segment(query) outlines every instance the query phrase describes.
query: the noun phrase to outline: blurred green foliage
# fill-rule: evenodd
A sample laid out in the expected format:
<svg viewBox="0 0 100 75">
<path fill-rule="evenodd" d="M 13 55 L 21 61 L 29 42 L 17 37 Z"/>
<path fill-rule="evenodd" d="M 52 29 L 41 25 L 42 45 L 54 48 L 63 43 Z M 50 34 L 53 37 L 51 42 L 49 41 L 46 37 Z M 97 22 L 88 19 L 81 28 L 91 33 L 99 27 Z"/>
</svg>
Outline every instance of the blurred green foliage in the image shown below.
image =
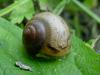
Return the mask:
<svg viewBox="0 0 100 75">
<path fill-rule="evenodd" d="M 94 47 L 90 46 L 94 43 L 93 41 L 100 33 L 100 1 L 98 0 L 0 0 L 0 44 L 0 75 L 4 75 L 2 74 L 9 75 L 16 75 L 16 74 L 23 75 L 21 74 L 28 75 L 48 75 L 46 74 L 51 75 L 52 72 L 55 75 L 67 75 L 65 74 L 72 75 L 100 75 L 100 54 L 95 53 L 95 52 L 92 48 Z M 74 36 L 73 34 L 72 37 L 72 45 L 71 52 L 67 58 L 67 56 L 61 61 L 58 60 L 54 62 L 45 62 L 45 60 L 38 60 L 36 59 L 34 60 L 28 56 L 25 52 L 25 50 L 22 43 L 22 31 L 24 27 L 28 20 L 29 20 L 36 14 L 40 12 L 46 12 L 44 11 L 54 13 L 55 15 L 59 15 L 63 17 L 68 24 L 71 31 L 75 32 Z M 34 67 L 34 72 L 29 72 L 21 70 L 15 67 L 14 64 L 17 60 L 20 60 L 32 66 L 33 69 Z M 83 40 L 88 41 L 87 43 L 80 40 Z M 7 66 L 4 65 L 7 64 Z"/>
<path fill-rule="evenodd" d="M 35 16 L 35 14 L 40 12 L 47 11 L 51 12 L 57 15 L 61 15 L 69 24 L 71 28 L 75 30 L 76 35 L 86 41 L 91 39 L 92 37 L 92 39 L 96 38 L 99 34 L 100 30 L 98 29 L 100 24 L 100 16 L 99 18 L 100 10 L 99 12 L 100 6 L 98 5 L 100 5 L 98 1 L 100 0 L 23 0 L 25 1 L 19 0 L 13 0 L 15 1 L 11 0 L 12 1 L 6 0 L 0 0 L 0 5 L 1 3 L 0 8 L 1 6 L 0 16 L 1 16 L 5 17 L 5 15 L 7 19 L 13 23 L 18 23 L 21 28 L 20 24 L 21 26 L 24 20 L 25 21 L 26 21 L 31 19 L 34 14 Z"/>
</svg>

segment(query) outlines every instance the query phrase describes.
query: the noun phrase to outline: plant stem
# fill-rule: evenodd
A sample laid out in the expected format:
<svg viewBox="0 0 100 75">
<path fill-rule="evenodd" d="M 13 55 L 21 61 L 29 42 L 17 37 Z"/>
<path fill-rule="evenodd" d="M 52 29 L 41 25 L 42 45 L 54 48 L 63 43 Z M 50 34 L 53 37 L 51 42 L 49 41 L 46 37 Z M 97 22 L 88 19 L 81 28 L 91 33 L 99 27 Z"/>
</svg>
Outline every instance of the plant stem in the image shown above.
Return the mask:
<svg viewBox="0 0 100 75">
<path fill-rule="evenodd" d="M 64 8 L 66 4 L 70 3 L 70 0 L 62 0 L 56 7 L 53 11 L 54 14 L 59 15 L 60 15 Z"/>
<path fill-rule="evenodd" d="M 99 17 L 88 8 L 85 6 L 80 2 L 76 0 L 73 0 L 71 1 L 79 7 L 91 17 L 95 20 L 100 24 L 100 17 Z"/>
</svg>

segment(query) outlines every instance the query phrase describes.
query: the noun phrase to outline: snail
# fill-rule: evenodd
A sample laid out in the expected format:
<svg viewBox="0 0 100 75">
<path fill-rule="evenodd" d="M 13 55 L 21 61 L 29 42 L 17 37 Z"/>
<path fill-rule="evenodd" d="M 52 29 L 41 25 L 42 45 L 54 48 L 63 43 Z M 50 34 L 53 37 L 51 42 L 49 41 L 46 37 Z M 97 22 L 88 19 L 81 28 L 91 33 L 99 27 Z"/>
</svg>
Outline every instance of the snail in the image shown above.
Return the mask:
<svg viewBox="0 0 100 75">
<path fill-rule="evenodd" d="M 23 31 L 23 42 L 26 48 L 26 50 L 34 56 L 43 55 L 51 57 L 61 57 L 69 53 L 70 45 L 70 32 L 68 26 L 63 19 L 59 16 L 57 16 L 49 12 L 41 12 L 43 13 L 36 14 L 33 18 L 33 19 L 28 22 L 25 27 Z"/>
</svg>

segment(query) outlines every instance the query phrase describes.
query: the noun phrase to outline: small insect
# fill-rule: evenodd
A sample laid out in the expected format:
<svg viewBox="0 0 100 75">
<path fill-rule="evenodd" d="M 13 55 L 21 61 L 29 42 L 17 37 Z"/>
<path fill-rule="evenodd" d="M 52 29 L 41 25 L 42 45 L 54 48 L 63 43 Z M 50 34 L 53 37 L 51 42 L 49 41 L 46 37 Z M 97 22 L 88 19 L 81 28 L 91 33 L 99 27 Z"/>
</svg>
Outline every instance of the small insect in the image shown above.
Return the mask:
<svg viewBox="0 0 100 75">
<path fill-rule="evenodd" d="M 32 68 L 29 66 L 25 64 L 20 61 L 16 61 L 15 65 L 21 69 L 29 71 L 32 71 Z"/>
</svg>

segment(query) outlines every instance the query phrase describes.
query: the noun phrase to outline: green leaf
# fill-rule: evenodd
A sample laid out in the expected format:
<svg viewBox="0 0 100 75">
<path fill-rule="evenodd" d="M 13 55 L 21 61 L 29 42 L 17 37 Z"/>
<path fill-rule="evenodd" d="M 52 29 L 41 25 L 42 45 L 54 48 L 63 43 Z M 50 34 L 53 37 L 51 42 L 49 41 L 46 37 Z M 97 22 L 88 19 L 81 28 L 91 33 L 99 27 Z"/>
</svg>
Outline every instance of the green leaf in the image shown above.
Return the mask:
<svg viewBox="0 0 100 75">
<path fill-rule="evenodd" d="M 63 11 L 66 4 L 70 3 L 71 0 L 62 0 L 59 4 L 58 3 L 56 7 L 53 11 L 53 13 L 58 14 L 56 15 L 60 15 L 62 11 Z"/>
<path fill-rule="evenodd" d="M 43 10 L 48 10 L 53 11 L 54 7 L 55 9 L 56 7 L 62 0 L 39 0 L 40 9 Z"/>
<path fill-rule="evenodd" d="M 15 3 L 17 1 L 22 3 L 24 3 L 20 5 L 15 8 L 12 12 L 9 18 L 10 18 L 12 23 L 21 23 L 24 18 L 27 18 L 28 20 L 32 18 L 33 14 L 35 13 L 33 5 L 32 0 L 23 0 L 25 1 L 21 0 L 16 0 Z"/>
<path fill-rule="evenodd" d="M 5 2 L 9 2 L 9 0 L 0 0 L 0 4 Z M 12 1 L 13 0 L 11 0 L 11 1 Z"/>
<path fill-rule="evenodd" d="M 54 60 L 48 60 L 36 58 L 32 58 L 32 57 L 28 55 L 22 43 L 22 29 L 19 28 L 6 20 L 2 18 L 0 18 L 0 75 L 100 75 L 100 54 L 96 54 L 90 47 L 86 46 L 84 42 L 79 39 L 74 35 L 72 35 L 71 40 L 72 40 L 72 44 L 71 49 L 69 54 L 64 57 L 60 59 Z M 20 61 L 28 65 L 32 68 L 33 71 L 32 72 L 20 69 L 20 68 L 15 66 L 15 62 L 17 61 Z"/>
<path fill-rule="evenodd" d="M 40 9 L 43 10 L 48 10 L 54 13 L 54 14 L 58 14 L 57 15 L 61 14 L 62 10 L 63 11 L 66 4 L 70 3 L 71 0 L 54 0 L 56 1 L 52 0 L 39 0 Z"/>
<path fill-rule="evenodd" d="M 98 2 L 98 0 L 84 0 L 84 4 L 89 8 L 93 8 L 97 6 Z"/>
</svg>

